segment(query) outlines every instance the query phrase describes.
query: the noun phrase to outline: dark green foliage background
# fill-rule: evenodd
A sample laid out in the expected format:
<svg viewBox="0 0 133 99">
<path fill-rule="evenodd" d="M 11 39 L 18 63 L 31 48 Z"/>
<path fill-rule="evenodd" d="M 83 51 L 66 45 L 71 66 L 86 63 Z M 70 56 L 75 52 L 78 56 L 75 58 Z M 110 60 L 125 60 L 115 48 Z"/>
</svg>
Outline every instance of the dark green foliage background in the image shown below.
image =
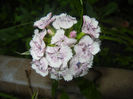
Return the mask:
<svg viewBox="0 0 133 99">
<path fill-rule="evenodd" d="M 95 57 L 94 62 L 94 66 L 116 67 L 124 68 L 129 69 L 133 69 L 133 15 L 133 0 L 82 0 L 83 4 L 84 14 L 91 16 L 89 17 L 94 17 L 98 20 L 101 27 L 102 32 L 100 37 L 101 41 L 101 52 L 97 55 Z M 58 14 L 66 12 L 68 14 L 77 17 L 78 20 L 80 20 L 82 10 L 82 6 L 80 2 L 81 0 L 4 0 L 0 0 L 0 50 L 0 54 L 4 55 L 8 55 L 20 57 L 30 58 L 32 57 L 26 56 L 22 56 L 16 53 L 19 52 L 24 52 L 28 50 L 29 50 L 29 41 L 31 40 L 33 33 L 34 28 L 33 26 L 33 22 L 44 16 L 49 12 L 51 12 L 54 14 Z M 92 83 L 92 85 L 93 86 L 89 88 L 94 88 Z M 84 90 L 82 93 L 85 94 Z M 80 88 L 82 85 L 81 83 Z"/>
</svg>

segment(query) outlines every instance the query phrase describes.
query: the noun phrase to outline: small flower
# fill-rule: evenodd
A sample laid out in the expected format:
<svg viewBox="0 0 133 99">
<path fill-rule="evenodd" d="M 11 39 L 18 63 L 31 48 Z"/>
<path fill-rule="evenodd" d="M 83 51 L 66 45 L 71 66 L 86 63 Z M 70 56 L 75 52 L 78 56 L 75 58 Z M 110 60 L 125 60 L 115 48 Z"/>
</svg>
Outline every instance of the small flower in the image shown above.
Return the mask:
<svg viewBox="0 0 133 99">
<path fill-rule="evenodd" d="M 83 21 L 82 32 L 89 34 L 91 34 L 89 35 L 95 38 L 98 38 L 99 36 L 100 31 L 101 33 L 100 28 L 98 25 L 98 21 L 94 18 L 91 18 L 85 15 L 83 17 Z"/>
<path fill-rule="evenodd" d="M 35 31 L 35 35 L 34 35 L 32 40 L 30 41 L 30 45 L 31 47 L 30 52 L 31 54 L 33 59 L 39 60 L 44 54 L 45 48 L 45 44 L 43 40 L 43 39 L 46 34 L 46 30 L 45 30 L 40 33 L 39 34 L 39 30 L 35 30 L 34 33 Z"/>
<path fill-rule="evenodd" d="M 87 59 L 92 55 L 93 55 L 97 54 L 100 50 L 100 43 L 96 41 L 95 41 L 91 38 L 88 36 L 84 36 L 79 42 L 77 45 L 75 45 L 74 49 L 76 53 L 77 54 L 81 54 L 78 56 L 82 56 L 82 60 L 86 60 L 87 62 L 86 58 Z M 84 55 L 84 59 L 83 57 Z"/>
<path fill-rule="evenodd" d="M 67 68 L 68 69 L 65 69 L 62 73 L 62 77 L 63 77 L 65 81 L 70 81 L 74 78 L 73 77 L 71 70 Z"/>
<path fill-rule="evenodd" d="M 38 27 L 39 29 L 45 29 L 46 26 L 48 26 L 52 22 L 54 21 L 54 17 L 52 17 L 52 13 L 48 13 L 47 16 L 43 17 L 39 20 L 34 23 L 34 26 Z M 52 18 L 51 17 L 52 17 Z"/>
<path fill-rule="evenodd" d="M 62 14 L 55 16 L 55 21 L 53 23 L 53 27 L 56 29 L 60 29 L 61 28 L 66 29 L 71 28 L 75 23 L 76 25 L 77 21 L 75 17 L 72 17 L 66 14 L 62 13 Z"/>
<path fill-rule="evenodd" d="M 74 77 L 78 77 L 81 76 L 79 77 L 86 75 L 88 73 L 88 69 L 91 68 L 93 60 L 92 58 L 90 61 L 82 62 L 81 58 L 77 55 L 76 55 L 71 59 L 70 64 L 70 68 L 69 68 L 71 72 Z"/>
<path fill-rule="evenodd" d="M 46 58 L 43 57 L 39 60 L 33 60 L 32 64 L 32 68 L 38 73 L 44 77 L 47 75 L 48 75 L 48 63 L 46 59 Z"/>
<path fill-rule="evenodd" d="M 71 38 L 75 38 L 76 37 L 76 33 L 78 33 L 74 30 L 70 32 L 70 36 Z"/>
<path fill-rule="evenodd" d="M 85 62 L 90 61 L 90 59 L 94 56 L 90 53 L 89 48 L 90 47 L 87 47 L 84 43 L 82 44 L 78 44 L 74 46 L 74 50 L 76 53 L 76 54 L 79 58 L 80 62 Z"/>
<path fill-rule="evenodd" d="M 52 69 L 50 73 L 50 76 L 52 79 L 59 80 L 64 78 L 65 81 L 71 81 L 73 79 L 73 75 L 72 74 L 68 68 L 66 68 L 62 70 L 60 69 L 61 70 L 57 69 L 57 70 L 53 68 Z"/>
<path fill-rule="evenodd" d="M 50 66 L 54 68 L 63 68 L 67 67 L 67 64 L 70 59 L 71 59 L 72 55 L 72 51 L 70 47 L 66 46 L 54 47 L 50 47 L 48 46 L 46 50 L 46 57 Z"/>
<path fill-rule="evenodd" d="M 52 37 L 51 44 L 62 45 L 66 45 L 70 46 L 76 43 L 77 40 L 73 38 L 69 38 L 64 35 L 65 31 L 62 29 L 58 29 L 60 30 L 57 30 L 56 34 Z"/>
</svg>

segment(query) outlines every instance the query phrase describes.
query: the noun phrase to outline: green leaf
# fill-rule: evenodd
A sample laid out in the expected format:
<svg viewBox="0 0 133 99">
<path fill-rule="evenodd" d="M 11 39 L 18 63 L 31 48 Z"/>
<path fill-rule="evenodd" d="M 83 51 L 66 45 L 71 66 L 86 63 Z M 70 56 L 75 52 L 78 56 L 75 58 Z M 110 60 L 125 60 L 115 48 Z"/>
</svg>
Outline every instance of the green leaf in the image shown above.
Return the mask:
<svg viewBox="0 0 133 99">
<path fill-rule="evenodd" d="M 132 46 L 133 45 L 132 41 L 133 43 L 132 36 L 131 38 L 132 34 L 132 31 L 128 29 L 124 28 L 108 28 L 101 26 L 101 28 L 103 32 L 104 35 L 101 35 L 100 38 L 103 39 L 104 39 L 117 42 L 121 44 L 127 45 L 128 46 Z M 131 36 L 129 36 L 130 34 Z"/>
<path fill-rule="evenodd" d="M 83 5 L 83 1 L 81 0 L 80 1 L 81 5 Z"/>
<path fill-rule="evenodd" d="M 117 42 L 121 44 L 123 43 L 126 44 L 126 42 L 120 39 L 109 36 L 100 36 L 100 39 L 103 39 L 113 41 Z"/>
<path fill-rule="evenodd" d="M 37 91 L 33 93 L 32 98 L 33 99 L 38 99 L 38 91 Z"/>
<path fill-rule="evenodd" d="M 93 6 L 88 2 L 90 1 L 86 0 L 84 2 L 84 14 L 85 14 L 91 17 L 97 17 L 96 11 L 95 13 Z"/>
<path fill-rule="evenodd" d="M 26 51 L 26 52 L 21 53 L 19 52 L 15 52 L 21 55 L 30 55 L 30 51 Z"/>
<path fill-rule="evenodd" d="M 110 3 L 104 7 L 103 7 L 101 11 L 102 11 L 102 17 L 108 16 L 109 15 L 113 13 L 117 10 L 118 6 L 117 3 L 113 2 Z"/>
</svg>

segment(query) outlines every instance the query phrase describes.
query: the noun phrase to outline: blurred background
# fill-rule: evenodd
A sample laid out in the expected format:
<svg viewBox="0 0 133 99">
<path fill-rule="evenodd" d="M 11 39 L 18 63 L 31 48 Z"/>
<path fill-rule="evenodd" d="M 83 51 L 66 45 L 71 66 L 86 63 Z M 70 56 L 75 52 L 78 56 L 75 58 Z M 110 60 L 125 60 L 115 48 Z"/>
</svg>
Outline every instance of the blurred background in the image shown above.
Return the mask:
<svg viewBox="0 0 133 99">
<path fill-rule="evenodd" d="M 133 15 L 133 0 L 83 0 L 83 2 L 84 14 L 90 16 L 90 17 L 94 17 L 98 20 L 101 27 L 102 32 L 100 37 L 101 41 L 101 52 L 95 56 L 94 62 L 94 66 L 99 66 L 119 68 L 129 69 L 133 69 Z M 18 57 L 31 58 L 30 56 L 22 56 L 17 53 L 19 52 L 21 53 L 29 50 L 29 41 L 31 40 L 33 33 L 34 28 L 33 25 L 34 21 L 35 21 L 46 15 L 47 13 L 51 12 L 54 14 L 66 13 L 77 18 L 77 20 L 80 19 L 81 7 L 80 0 L 0 0 L 0 54 L 2 55 L 6 55 Z"/>
</svg>

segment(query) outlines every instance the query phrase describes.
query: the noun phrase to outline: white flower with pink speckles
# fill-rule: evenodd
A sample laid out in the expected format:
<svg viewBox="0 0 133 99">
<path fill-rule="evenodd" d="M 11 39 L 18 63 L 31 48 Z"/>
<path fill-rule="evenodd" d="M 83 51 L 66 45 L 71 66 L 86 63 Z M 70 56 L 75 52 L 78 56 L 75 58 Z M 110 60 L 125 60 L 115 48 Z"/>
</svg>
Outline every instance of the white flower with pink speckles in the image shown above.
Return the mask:
<svg viewBox="0 0 133 99">
<path fill-rule="evenodd" d="M 48 13 L 47 16 L 43 17 L 39 20 L 34 23 L 34 26 L 39 28 L 40 29 L 45 29 L 45 27 L 49 25 L 53 20 L 54 22 L 54 19 L 56 18 L 52 17 L 52 13 Z"/>
<path fill-rule="evenodd" d="M 75 17 L 70 17 L 72 16 L 63 13 L 59 15 L 54 15 L 53 17 L 51 12 L 44 17 L 34 23 L 34 26 L 39 28 L 40 30 L 41 28 L 40 32 L 37 28 L 34 32 L 34 36 L 30 42 L 30 53 L 33 59 L 32 62 L 32 68 L 43 77 L 50 75 L 50 78 L 58 80 L 63 79 L 66 81 L 70 81 L 74 78 L 83 76 L 87 74 L 89 70 L 89 68 L 92 68 L 93 59 L 96 54 L 100 51 L 100 41 L 98 38 L 100 34 L 100 28 L 98 25 L 98 21 L 95 20 L 95 19 L 85 15 L 83 17 L 83 26 L 81 27 L 82 31 L 78 31 L 81 29 L 76 30 L 77 28 L 75 24 L 77 24 L 77 21 Z"/>
<path fill-rule="evenodd" d="M 45 57 L 43 57 L 39 60 L 33 60 L 32 64 L 32 68 L 36 70 L 36 72 L 43 76 L 44 78 L 47 74 L 48 76 L 48 62 Z"/>
<path fill-rule="evenodd" d="M 74 49 L 76 53 L 77 54 L 81 53 L 79 54 L 85 56 L 85 60 L 89 55 L 90 57 L 90 54 L 94 55 L 98 53 L 100 50 L 100 43 L 98 41 L 94 41 L 93 39 L 88 36 L 86 36 L 82 37 L 82 38 L 79 42 L 79 43 L 75 45 Z"/>
<path fill-rule="evenodd" d="M 44 41 L 43 40 L 43 39 L 46 34 L 46 30 L 43 31 L 39 33 L 39 30 L 35 30 L 34 33 L 36 34 L 32 37 L 34 38 L 30 41 L 30 45 L 31 47 L 30 52 L 32 56 L 33 59 L 37 59 L 37 60 L 41 58 L 42 57 L 43 57 L 45 49 L 46 46 Z"/>
<path fill-rule="evenodd" d="M 88 73 L 88 69 L 92 67 L 93 57 L 93 56 L 89 58 L 88 57 L 88 61 L 84 61 L 84 62 L 81 60 L 82 56 L 75 55 L 70 62 L 70 69 L 71 73 L 74 77 L 83 76 L 87 74 Z M 84 58 L 84 57 L 83 56 L 83 58 Z"/>
<path fill-rule="evenodd" d="M 60 79 L 64 79 L 66 81 L 71 81 L 73 78 L 72 71 L 71 73 L 70 68 L 66 68 L 62 70 L 58 71 L 60 70 L 56 69 L 53 68 L 50 73 L 50 77 L 53 79 L 60 80 Z"/>
<path fill-rule="evenodd" d="M 66 46 L 54 47 L 50 47 L 48 46 L 46 50 L 46 57 L 49 63 L 49 66 L 55 68 L 63 68 L 68 67 L 68 63 L 67 65 L 68 61 L 72 58 L 72 49 L 70 47 Z"/>
<path fill-rule="evenodd" d="M 77 23 L 77 21 L 75 17 L 72 17 L 66 14 L 62 13 L 63 14 L 57 15 L 55 17 L 55 21 L 53 23 L 53 27 L 56 29 L 62 29 L 60 28 L 64 29 L 68 29 L 72 27 L 73 25 Z"/>
<path fill-rule="evenodd" d="M 90 35 L 91 36 L 95 38 L 98 38 L 100 34 L 98 34 L 102 31 L 100 31 L 100 27 L 98 26 L 98 22 L 95 18 L 91 18 L 88 16 L 84 15 L 83 17 L 83 21 L 82 32 L 83 32 Z"/>
<path fill-rule="evenodd" d="M 69 38 L 66 36 L 65 35 L 65 31 L 62 29 L 58 29 L 60 30 L 57 30 L 56 34 L 52 37 L 51 44 L 62 45 L 70 46 L 76 43 L 77 41 L 77 40 L 73 38 Z"/>
</svg>

